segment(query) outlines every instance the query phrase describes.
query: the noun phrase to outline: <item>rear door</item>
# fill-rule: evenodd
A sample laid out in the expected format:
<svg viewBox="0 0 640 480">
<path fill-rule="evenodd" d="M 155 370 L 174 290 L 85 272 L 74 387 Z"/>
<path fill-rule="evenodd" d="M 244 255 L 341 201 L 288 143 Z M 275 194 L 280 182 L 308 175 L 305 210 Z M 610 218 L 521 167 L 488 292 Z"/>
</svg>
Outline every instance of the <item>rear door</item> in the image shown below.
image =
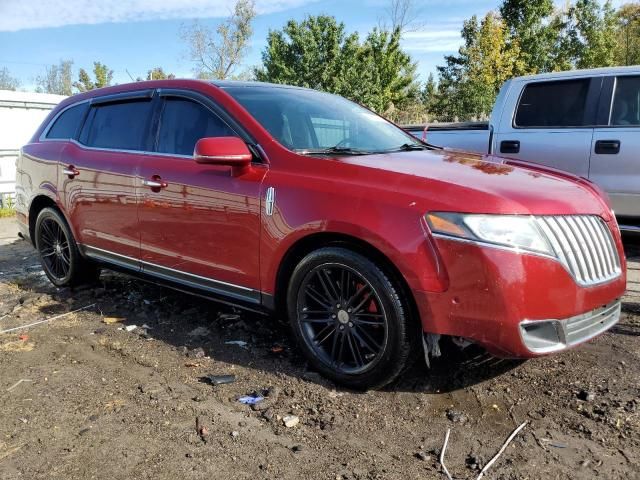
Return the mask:
<svg viewBox="0 0 640 480">
<path fill-rule="evenodd" d="M 133 268 L 139 268 L 140 240 L 138 225 L 138 209 L 136 193 L 137 176 L 141 159 L 150 147 L 149 127 L 151 123 L 153 90 L 114 95 L 95 99 L 91 103 L 85 122 L 77 142 L 69 143 L 64 152 L 64 177 L 65 206 L 76 229 L 77 240 L 88 255 L 101 258 Z"/>
<path fill-rule="evenodd" d="M 241 136 L 229 120 L 211 99 L 192 92 L 176 90 L 163 90 L 158 99 L 159 115 L 154 149 L 158 154 L 145 157 L 141 165 L 141 180 L 138 187 L 141 248 L 144 271 L 157 276 L 210 291 L 257 303 L 260 299 L 259 282 L 260 193 L 262 180 L 266 172 L 266 165 L 257 163 L 245 173 L 234 177 L 230 167 L 198 164 L 193 159 L 194 145 L 202 137 Z"/>
<path fill-rule="evenodd" d="M 587 178 L 589 171 L 589 161 L 594 122 L 602 79 L 576 78 L 574 79 L 537 81 L 526 83 L 514 83 L 504 104 L 513 106 L 510 112 L 505 111 L 500 122 L 500 126 L 495 134 L 495 152 L 500 155 L 542 164 L 570 172 Z"/>
<path fill-rule="evenodd" d="M 640 76 L 620 76 L 606 78 L 601 105 L 598 126 L 594 131 L 589 178 L 609 193 L 617 217 L 633 217 L 640 218 Z"/>
</svg>

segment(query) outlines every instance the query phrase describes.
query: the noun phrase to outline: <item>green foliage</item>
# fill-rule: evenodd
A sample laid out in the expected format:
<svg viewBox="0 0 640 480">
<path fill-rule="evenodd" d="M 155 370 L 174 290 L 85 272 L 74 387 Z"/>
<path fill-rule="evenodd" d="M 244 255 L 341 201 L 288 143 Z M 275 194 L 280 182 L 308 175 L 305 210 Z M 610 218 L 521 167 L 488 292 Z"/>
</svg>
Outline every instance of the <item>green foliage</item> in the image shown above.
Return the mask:
<svg viewBox="0 0 640 480">
<path fill-rule="evenodd" d="M 440 80 L 433 110 L 436 114 L 449 120 L 460 118 L 483 117 L 488 115 L 491 111 L 495 97 L 503 83 L 508 79 L 524 70 L 519 43 L 509 39 L 506 23 L 496 14 L 490 11 L 479 23 L 475 16 L 464 23 L 462 34 L 464 44 L 460 49 L 458 55 L 445 57 L 446 65 L 438 68 Z"/>
<path fill-rule="evenodd" d="M 438 67 L 439 77 L 438 92 L 431 111 L 444 119 L 467 119 L 487 116 L 491 111 L 496 96 L 502 84 L 510 78 L 521 75 L 581 68 L 612 66 L 620 63 L 620 24 L 626 21 L 635 35 L 630 35 L 626 56 L 632 58 L 640 29 L 639 19 L 640 6 L 635 4 L 622 9 L 624 16 L 614 11 L 609 0 L 602 4 L 597 0 L 577 0 L 573 3 L 567 3 L 563 9 L 555 10 L 553 0 L 504 0 L 499 13 L 489 12 L 480 23 L 475 16 L 463 24 L 462 35 L 464 43 L 457 55 L 445 56 L 445 66 Z"/>
<path fill-rule="evenodd" d="M 37 92 L 55 94 L 69 96 L 73 94 L 72 88 L 73 86 L 73 73 L 72 69 L 73 65 L 73 60 L 60 60 L 59 64 L 46 67 L 44 75 L 36 77 Z"/>
<path fill-rule="evenodd" d="M 344 23 L 338 23 L 334 17 L 321 15 L 308 17 L 300 22 L 290 20 L 283 29 L 268 32 L 267 46 L 262 55 L 263 65 L 255 70 L 256 80 L 307 87 L 342 95 L 369 107 L 376 111 L 390 114 L 397 109 L 401 109 L 419 96 L 419 88 L 416 81 L 415 66 L 410 57 L 400 48 L 400 29 L 391 32 L 374 28 L 362 43 L 357 33 L 347 34 Z"/>
<path fill-rule="evenodd" d="M 16 78 L 11 75 L 8 69 L 5 67 L 0 69 L 0 90 L 9 90 L 16 91 L 20 86 L 20 81 Z"/>
<path fill-rule="evenodd" d="M 175 79 L 176 77 L 174 74 L 170 73 L 169 74 L 165 73 L 162 67 L 156 67 L 148 71 L 146 78 L 146 80 L 158 80 Z"/>
<path fill-rule="evenodd" d="M 636 65 L 640 64 L 640 1 L 623 5 L 619 9 L 615 14 L 618 27 L 616 34 L 616 38 L 618 47 L 615 53 L 615 62 L 619 65 Z"/>
<path fill-rule="evenodd" d="M 73 86 L 80 92 L 84 92 L 95 89 L 110 86 L 113 76 L 113 70 L 110 70 L 106 65 L 99 62 L 94 62 L 93 75 L 94 73 L 94 79 L 92 79 L 85 69 L 81 68 L 79 72 L 78 81 L 74 82 Z"/>
</svg>

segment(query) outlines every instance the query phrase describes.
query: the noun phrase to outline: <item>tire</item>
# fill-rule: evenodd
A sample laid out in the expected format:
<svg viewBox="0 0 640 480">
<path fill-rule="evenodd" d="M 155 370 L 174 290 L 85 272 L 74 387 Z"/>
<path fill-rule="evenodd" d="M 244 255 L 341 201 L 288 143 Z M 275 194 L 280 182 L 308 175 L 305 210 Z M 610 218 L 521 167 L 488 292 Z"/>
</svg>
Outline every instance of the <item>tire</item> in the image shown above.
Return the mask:
<svg viewBox="0 0 640 480">
<path fill-rule="evenodd" d="M 35 226 L 35 243 L 44 272 L 51 282 L 58 287 L 68 287 L 91 283 L 97 281 L 100 271 L 96 264 L 84 258 L 81 254 L 74 239 L 68 224 L 58 210 L 51 208 L 44 208 L 38 215 Z"/>
<path fill-rule="evenodd" d="M 342 247 L 328 247 L 314 251 L 301 260 L 293 272 L 287 291 L 287 305 L 289 320 L 295 336 L 304 354 L 312 366 L 323 375 L 336 383 L 353 389 L 362 390 L 379 388 L 391 382 L 403 371 L 411 356 L 412 344 L 410 337 L 412 333 L 409 304 L 403 297 L 400 289 L 380 267 L 366 257 Z"/>
</svg>

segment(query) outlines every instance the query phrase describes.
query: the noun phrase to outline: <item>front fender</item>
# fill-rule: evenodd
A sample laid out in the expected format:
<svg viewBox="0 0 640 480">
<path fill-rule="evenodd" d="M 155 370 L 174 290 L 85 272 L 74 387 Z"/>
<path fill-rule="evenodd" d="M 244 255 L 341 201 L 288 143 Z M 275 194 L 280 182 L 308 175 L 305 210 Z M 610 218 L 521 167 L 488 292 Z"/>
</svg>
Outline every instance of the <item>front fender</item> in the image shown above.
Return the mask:
<svg viewBox="0 0 640 480">
<path fill-rule="evenodd" d="M 299 176 L 295 182 L 285 174 L 270 172 L 264 183 L 265 188 L 273 187 L 276 191 L 276 201 L 272 216 L 262 213 L 261 256 L 261 285 L 264 293 L 275 294 L 279 268 L 288 253 L 307 237 L 320 233 L 351 237 L 365 242 L 383 254 L 401 273 L 412 290 L 442 292 L 448 288 L 448 279 L 433 240 L 427 232 L 422 215 L 409 201 L 403 204 L 398 195 L 384 195 L 384 191 L 377 192 L 353 184 L 341 191 L 326 191 L 328 185 L 320 179 L 308 178 L 301 182 Z"/>
</svg>

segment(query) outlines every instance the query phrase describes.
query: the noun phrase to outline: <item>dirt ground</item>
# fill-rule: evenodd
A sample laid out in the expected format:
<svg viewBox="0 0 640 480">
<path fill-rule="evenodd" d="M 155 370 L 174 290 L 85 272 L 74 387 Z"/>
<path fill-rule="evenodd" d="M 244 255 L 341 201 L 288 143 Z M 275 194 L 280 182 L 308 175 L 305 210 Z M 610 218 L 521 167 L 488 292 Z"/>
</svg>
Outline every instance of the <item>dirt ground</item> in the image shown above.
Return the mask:
<svg viewBox="0 0 640 480">
<path fill-rule="evenodd" d="M 640 266 L 637 246 L 629 249 L 630 280 L 622 320 L 612 331 L 580 348 L 552 357 L 519 363 L 495 360 L 473 349 L 462 353 L 450 352 L 428 370 L 422 361 L 396 383 L 381 391 L 363 393 L 341 390 L 309 370 L 292 343 L 286 328 L 276 320 L 246 313 L 111 272 L 103 272 L 99 288 L 58 291 L 47 282 L 31 246 L 18 238 L 11 219 L 0 221 L 0 330 L 17 329 L 0 335 L 0 479 L 18 479 L 446 479 L 437 460 L 447 429 L 452 429 L 445 463 L 454 478 L 474 478 L 518 424 L 529 422 L 484 477 L 492 479 L 640 478 Z M 254 409 L 237 401 L 239 397 L 271 388 L 269 396 Z M 235 383 L 212 386 L 200 379 L 206 375 L 236 375 Z M 23 326 L 80 309 L 84 309 L 29 328 Z M 292 415 L 299 417 L 299 424 L 288 427 L 283 424 Z"/>
</svg>

